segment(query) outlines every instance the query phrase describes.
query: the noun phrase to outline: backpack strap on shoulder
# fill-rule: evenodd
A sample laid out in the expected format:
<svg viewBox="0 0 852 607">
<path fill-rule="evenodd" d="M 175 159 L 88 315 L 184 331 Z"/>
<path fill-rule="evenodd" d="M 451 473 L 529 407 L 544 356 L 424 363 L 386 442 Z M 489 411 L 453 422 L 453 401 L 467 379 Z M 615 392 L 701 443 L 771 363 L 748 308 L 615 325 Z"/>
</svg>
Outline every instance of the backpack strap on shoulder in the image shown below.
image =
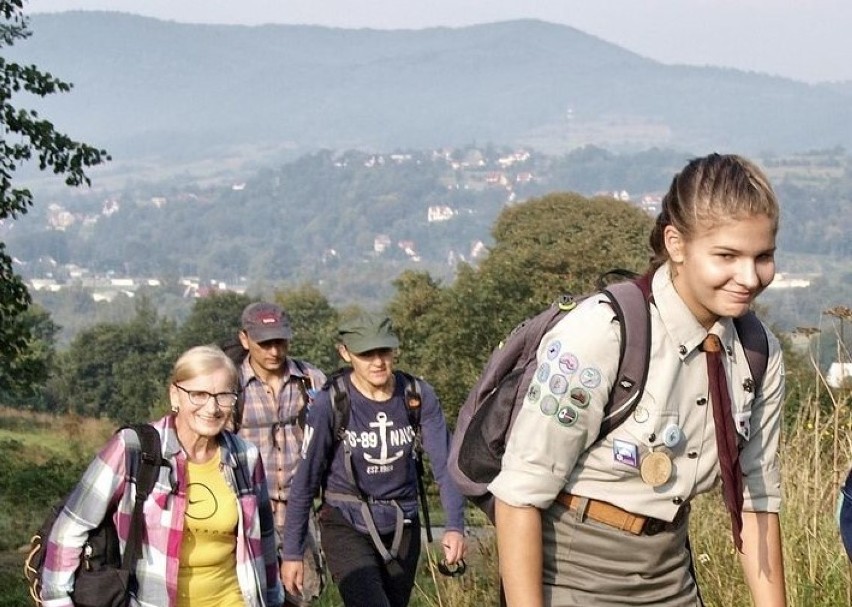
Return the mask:
<svg viewBox="0 0 852 607">
<path fill-rule="evenodd" d="M 422 389 L 418 378 L 405 372 L 398 372 L 397 377 L 402 377 L 405 381 L 404 399 L 409 418 L 409 421 L 414 433 L 413 438 L 413 447 L 412 451 L 415 462 L 418 488 L 423 516 L 423 520 L 428 542 L 433 541 L 428 503 L 425 487 L 425 470 L 423 456 L 424 451 L 421 424 Z"/>
<path fill-rule="evenodd" d="M 144 503 L 153 490 L 162 464 L 161 442 L 158 431 L 148 423 L 124 426 L 135 431 L 140 441 L 140 457 L 136 473 L 136 491 L 128 537 L 122 562 L 122 569 L 133 569 L 132 563 L 141 557 L 141 541 L 145 525 L 144 521 L 143 508 Z"/>
<path fill-rule="evenodd" d="M 302 397 L 304 405 L 298 412 L 296 421 L 299 427 L 304 430 L 308 406 L 311 402 L 314 389 L 313 380 L 305 367 L 303 362 L 297 359 L 293 358 L 294 364 L 300 375 L 294 378 L 297 384 Z"/>
<path fill-rule="evenodd" d="M 762 389 L 763 382 L 768 364 L 768 337 L 762 324 L 752 310 L 744 315 L 733 320 L 738 336 L 743 347 L 754 384 L 755 395 Z"/>
<path fill-rule="evenodd" d="M 227 443 L 227 447 L 236 463 L 236 471 L 234 475 L 237 487 L 238 495 L 244 495 L 253 493 L 252 472 L 248 469 L 244 454 L 238 453 L 236 438 L 235 434 L 226 431 L 222 433 L 223 440 Z"/>
<path fill-rule="evenodd" d="M 404 400 L 410 423 L 414 432 L 414 457 L 421 460 L 423 449 L 421 431 L 421 415 L 422 393 L 419 379 L 412 375 L 398 370 L 395 374 L 398 381 L 400 378 L 405 382 L 404 393 Z"/>
<path fill-rule="evenodd" d="M 631 414 L 643 392 L 647 378 L 651 341 L 650 314 L 649 309 L 650 287 L 648 280 L 642 280 L 617 283 L 609 286 L 602 291 L 608 297 L 619 322 L 621 335 L 619 364 L 616 382 L 610 393 L 598 438 L 602 437 L 621 424 Z"/>
<path fill-rule="evenodd" d="M 347 372 L 344 370 L 339 370 L 328 377 L 326 384 L 330 392 L 330 398 L 333 416 L 333 432 L 336 440 L 341 441 L 345 444 L 345 432 L 349 422 L 350 406 L 349 396 L 344 377 Z"/>
</svg>

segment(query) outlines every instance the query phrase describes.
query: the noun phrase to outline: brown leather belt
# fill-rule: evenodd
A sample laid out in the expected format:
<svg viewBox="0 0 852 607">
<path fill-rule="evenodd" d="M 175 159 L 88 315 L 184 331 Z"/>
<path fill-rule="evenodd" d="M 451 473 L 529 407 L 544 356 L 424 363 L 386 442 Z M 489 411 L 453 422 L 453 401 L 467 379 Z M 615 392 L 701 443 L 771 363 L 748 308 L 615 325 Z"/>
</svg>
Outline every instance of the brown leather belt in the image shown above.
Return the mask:
<svg viewBox="0 0 852 607">
<path fill-rule="evenodd" d="M 569 510 L 576 512 L 581 509 L 581 500 L 586 499 L 587 501 L 584 517 L 635 535 L 640 535 L 659 531 L 658 525 L 650 524 L 658 522 L 665 525 L 665 522 L 648 517 L 631 513 L 609 503 L 589 498 L 584 498 L 568 493 L 562 492 L 555 499 Z"/>
</svg>

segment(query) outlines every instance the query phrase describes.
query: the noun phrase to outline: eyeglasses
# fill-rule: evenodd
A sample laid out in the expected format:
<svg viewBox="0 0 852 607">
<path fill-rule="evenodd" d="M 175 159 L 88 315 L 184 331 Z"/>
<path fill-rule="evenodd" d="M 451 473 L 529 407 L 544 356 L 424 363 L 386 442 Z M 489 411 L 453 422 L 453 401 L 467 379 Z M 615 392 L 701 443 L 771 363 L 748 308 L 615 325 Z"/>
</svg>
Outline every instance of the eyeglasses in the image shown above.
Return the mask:
<svg viewBox="0 0 852 607">
<path fill-rule="evenodd" d="M 218 407 L 224 410 L 229 410 L 235 407 L 238 399 L 238 394 L 233 392 L 209 393 L 211 392 L 196 390 L 189 390 L 175 383 L 173 384 L 175 387 L 186 393 L 191 404 L 197 407 L 202 407 L 209 403 L 210 399 L 214 399 Z"/>
</svg>

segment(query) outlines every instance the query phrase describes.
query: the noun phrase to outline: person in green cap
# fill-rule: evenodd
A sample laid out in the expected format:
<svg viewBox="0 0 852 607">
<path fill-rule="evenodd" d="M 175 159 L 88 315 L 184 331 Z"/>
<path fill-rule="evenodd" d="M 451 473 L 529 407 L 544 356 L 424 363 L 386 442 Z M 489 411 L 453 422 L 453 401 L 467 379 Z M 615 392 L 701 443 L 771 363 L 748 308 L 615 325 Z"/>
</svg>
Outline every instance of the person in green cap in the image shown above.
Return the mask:
<svg viewBox="0 0 852 607">
<path fill-rule="evenodd" d="M 322 542 L 332 579 L 336 582 L 345 605 L 360 607 L 401 607 L 408 604 L 419 558 L 421 537 L 418 512 L 417 445 L 421 440 L 437 481 L 446 520 L 443 538 L 444 567 L 461 566 L 466 549 L 463 527 L 464 499 L 450 479 L 447 468 L 450 435 L 435 391 L 428 383 L 394 370 L 394 358 L 400 343 L 389 318 L 384 316 L 362 315 L 341 324 L 338 331 L 338 353 L 351 368 L 331 377 L 308 410 L 301 462 L 292 483 L 284 532 L 282 577 L 288 593 L 300 593 L 303 580 L 303 555 L 309 514 L 314 496 L 322 489 L 323 501 L 319 514 Z"/>
</svg>

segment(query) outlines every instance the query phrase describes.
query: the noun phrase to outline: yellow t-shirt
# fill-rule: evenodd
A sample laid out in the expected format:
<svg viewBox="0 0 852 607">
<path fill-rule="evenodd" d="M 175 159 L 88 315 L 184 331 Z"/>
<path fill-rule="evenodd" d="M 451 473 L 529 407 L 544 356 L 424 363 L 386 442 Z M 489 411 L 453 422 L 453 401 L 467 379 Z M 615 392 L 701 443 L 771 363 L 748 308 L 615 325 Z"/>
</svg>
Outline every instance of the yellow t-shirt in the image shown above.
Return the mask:
<svg viewBox="0 0 852 607">
<path fill-rule="evenodd" d="M 211 460 L 203 464 L 188 463 L 187 476 L 187 502 L 181 548 L 178 581 L 178 607 L 245 607 L 236 573 L 236 526 L 238 522 L 238 505 L 235 492 L 228 486 L 220 470 L 221 460 L 218 450 Z"/>
</svg>

